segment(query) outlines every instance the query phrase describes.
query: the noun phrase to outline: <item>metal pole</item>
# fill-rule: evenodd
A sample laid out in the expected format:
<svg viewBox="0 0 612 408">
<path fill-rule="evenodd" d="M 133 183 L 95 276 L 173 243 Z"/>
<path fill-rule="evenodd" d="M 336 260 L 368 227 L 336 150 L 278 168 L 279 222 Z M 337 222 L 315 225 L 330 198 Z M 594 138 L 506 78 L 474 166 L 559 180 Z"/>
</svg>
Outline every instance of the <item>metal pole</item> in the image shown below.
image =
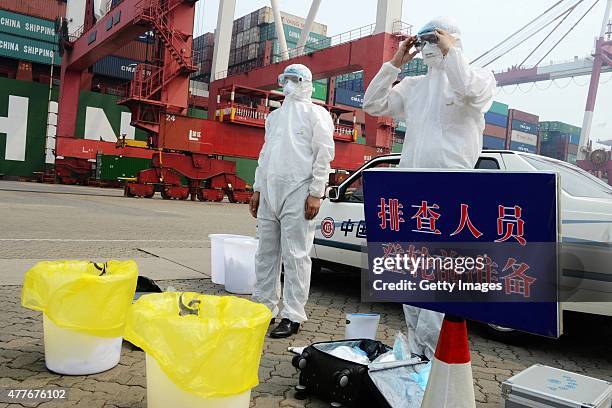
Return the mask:
<svg viewBox="0 0 612 408">
<path fill-rule="evenodd" d="M 595 58 L 594 58 L 590 84 L 587 99 L 581 132 L 577 155 L 577 160 L 587 160 L 589 154 L 587 147 L 589 140 L 593 117 L 599 82 L 603 60 L 601 55 L 602 51 L 601 47 L 604 41 L 604 37 L 610 14 L 612 7 L 612 0 L 608 0 L 607 3 L 601 28 L 599 37 L 596 42 Z"/>
<path fill-rule="evenodd" d="M 300 37 L 297 44 L 297 49 L 300 54 L 304 53 L 304 48 L 306 44 L 319 8 L 322 0 L 313 0 L 303 29 Z"/>
<path fill-rule="evenodd" d="M 281 55 L 281 61 L 288 59 L 289 55 L 282 21 L 281 14 L 280 10 L 278 6 L 278 0 L 271 0 L 271 5 L 273 12 L 276 31 L 277 36 L 279 43 Z"/>
</svg>

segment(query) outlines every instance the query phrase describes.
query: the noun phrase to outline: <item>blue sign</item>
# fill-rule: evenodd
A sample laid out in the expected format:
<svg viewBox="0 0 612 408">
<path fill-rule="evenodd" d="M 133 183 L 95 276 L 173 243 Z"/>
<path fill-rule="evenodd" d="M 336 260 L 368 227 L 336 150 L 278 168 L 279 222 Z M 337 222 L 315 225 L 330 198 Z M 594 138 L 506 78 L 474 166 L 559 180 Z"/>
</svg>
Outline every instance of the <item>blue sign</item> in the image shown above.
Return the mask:
<svg viewBox="0 0 612 408">
<path fill-rule="evenodd" d="M 486 171 L 420 171 L 404 169 L 372 169 L 364 172 L 365 213 L 367 233 L 369 270 L 364 272 L 362 297 L 366 300 L 385 300 L 398 301 L 475 320 L 551 337 L 559 337 L 558 274 L 557 249 L 559 226 L 557 201 L 558 193 L 557 176 L 553 173 L 533 173 Z"/>
<path fill-rule="evenodd" d="M 538 124 L 534 124 L 514 119 L 512 122 L 512 129 L 518 130 L 523 132 L 532 134 L 537 135 L 539 131 L 539 127 Z"/>
</svg>

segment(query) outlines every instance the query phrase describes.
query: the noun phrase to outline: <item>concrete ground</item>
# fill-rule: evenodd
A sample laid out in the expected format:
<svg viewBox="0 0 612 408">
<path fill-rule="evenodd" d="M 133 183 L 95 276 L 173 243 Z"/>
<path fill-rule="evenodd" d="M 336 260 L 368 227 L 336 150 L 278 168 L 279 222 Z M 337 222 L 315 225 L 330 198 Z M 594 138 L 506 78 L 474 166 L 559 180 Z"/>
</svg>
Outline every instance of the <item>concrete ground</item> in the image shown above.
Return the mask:
<svg viewBox="0 0 612 408">
<path fill-rule="evenodd" d="M 0 328 L 0 389 L 45 389 L 61 387 L 68 390 L 68 400 L 27 405 L 0 403 L 0 407 L 12 406 L 146 407 L 146 391 L 144 353 L 124 343 L 120 365 L 111 370 L 97 375 L 71 377 L 54 374 L 45 369 L 41 315 L 20 306 L 20 286 L 24 272 L 39 260 L 75 258 L 100 260 L 111 259 L 136 259 L 141 274 L 156 279 L 160 286 L 212 294 L 225 294 L 223 287 L 213 284 L 210 279 L 208 234 L 226 232 L 254 235 L 255 224 L 244 205 L 138 199 L 125 199 L 119 190 L 47 185 L 0 181 Z M 612 381 L 612 319 L 568 313 L 565 322 L 567 334 L 558 341 L 525 336 L 508 345 L 488 338 L 482 326 L 471 324 L 469 331 L 475 393 L 478 407 L 498 407 L 500 402 L 500 383 L 512 375 L 535 363 L 541 363 Z M 310 318 L 298 335 L 288 340 L 266 340 L 259 375 L 260 384 L 252 392 L 252 407 L 325 407 L 329 405 L 315 399 L 300 401 L 293 398 L 293 388 L 297 383 L 297 374 L 290 362 L 292 355 L 285 350 L 290 345 L 307 345 L 313 342 L 343 338 L 345 312 L 372 311 L 382 314 L 377 338 L 392 345 L 395 333 L 405 327 L 401 308 L 394 304 L 360 304 L 358 276 L 344 271 L 326 271 L 312 282 L 310 300 L 307 308 Z"/>
</svg>

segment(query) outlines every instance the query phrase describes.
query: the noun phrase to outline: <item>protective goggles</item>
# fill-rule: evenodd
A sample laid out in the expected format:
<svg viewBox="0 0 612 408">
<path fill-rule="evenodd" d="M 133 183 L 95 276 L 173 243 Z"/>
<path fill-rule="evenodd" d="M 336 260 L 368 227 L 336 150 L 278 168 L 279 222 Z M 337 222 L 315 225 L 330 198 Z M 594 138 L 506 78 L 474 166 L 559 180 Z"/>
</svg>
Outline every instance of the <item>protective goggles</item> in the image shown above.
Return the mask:
<svg viewBox="0 0 612 408">
<path fill-rule="evenodd" d="M 417 37 L 414 47 L 418 50 L 422 50 L 422 49 L 427 43 L 436 44 L 438 43 L 438 37 L 436 32 L 432 31 L 430 32 L 426 32 L 422 34 L 418 34 Z"/>
<path fill-rule="evenodd" d="M 303 81 L 303 79 L 301 76 L 293 74 L 280 74 L 278 78 L 278 84 L 281 86 L 285 86 L 285 84 L 289 81 L 296 82 L 294 83 L 299 83 Z"/>
</svg>

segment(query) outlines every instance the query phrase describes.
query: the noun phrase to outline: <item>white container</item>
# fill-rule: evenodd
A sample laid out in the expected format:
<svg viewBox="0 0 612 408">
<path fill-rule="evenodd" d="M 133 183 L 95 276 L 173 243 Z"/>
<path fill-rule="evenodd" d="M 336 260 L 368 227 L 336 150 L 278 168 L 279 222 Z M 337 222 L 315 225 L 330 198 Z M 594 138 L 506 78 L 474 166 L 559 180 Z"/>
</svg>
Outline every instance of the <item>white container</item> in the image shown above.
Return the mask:
<svg viewBox="0 0 612 408">
<path fill-rule="evenodd" d="M 165 408 L 174 407 L 181 408 L 185 407 L 194 408 L 249 408 L 251 390 L 233 396 L 217 398 L 204 398 L 188 392 L 181 389 L 174 384 L 162 370 L 156 360 L 148 354 L 146 354 L 147 408 Z"/>
<path fill-rule="evenodd" d="M 351 314 L 346 314 L 345 339 L 370 339 L 375 340 L 377 331 L 378 324 L 380 319 L 380 314 L 354 313 Z"/>
<path fill-rule="evenodd" d="M 255 257 L 258 246 L 258 240 L 253 238 L 229 238 L 224 241 L 225 271 L 225 287 L 226 291 L 236 294 L 252 294 L 256 280 L 255 275 Z"/>
<path fill-rule="evenodd" d="M 106 338 L 94 336 L 59 327 L 43 313 L 45 363 L 48 369 L 59 374 L 70 375 L 85 375 L 103 372 L 115 367 L 119 362 L 121 353 L 122 337 L 112 338 Z"/>
<path fill-rule="evenodd" d="M 542 407 L 551 408 L 610 408 L 612 404 L 612 383 L 610 382 L 563 370 L 539 364 L 535 364 L 503 382 L 501 386 L 502 395 L 501 408 L 538 408 Z"/>
<path fill-rule="evenodd" d="M 223 243 L 225 239 L 232 238 L 249 238 L 249 236 L 232 234 L 210 234 L 209 238 L 211 242 L 211 278 L 213 283 L 220 284 L 225 284 L 224 247 Z"/>
</svg>

